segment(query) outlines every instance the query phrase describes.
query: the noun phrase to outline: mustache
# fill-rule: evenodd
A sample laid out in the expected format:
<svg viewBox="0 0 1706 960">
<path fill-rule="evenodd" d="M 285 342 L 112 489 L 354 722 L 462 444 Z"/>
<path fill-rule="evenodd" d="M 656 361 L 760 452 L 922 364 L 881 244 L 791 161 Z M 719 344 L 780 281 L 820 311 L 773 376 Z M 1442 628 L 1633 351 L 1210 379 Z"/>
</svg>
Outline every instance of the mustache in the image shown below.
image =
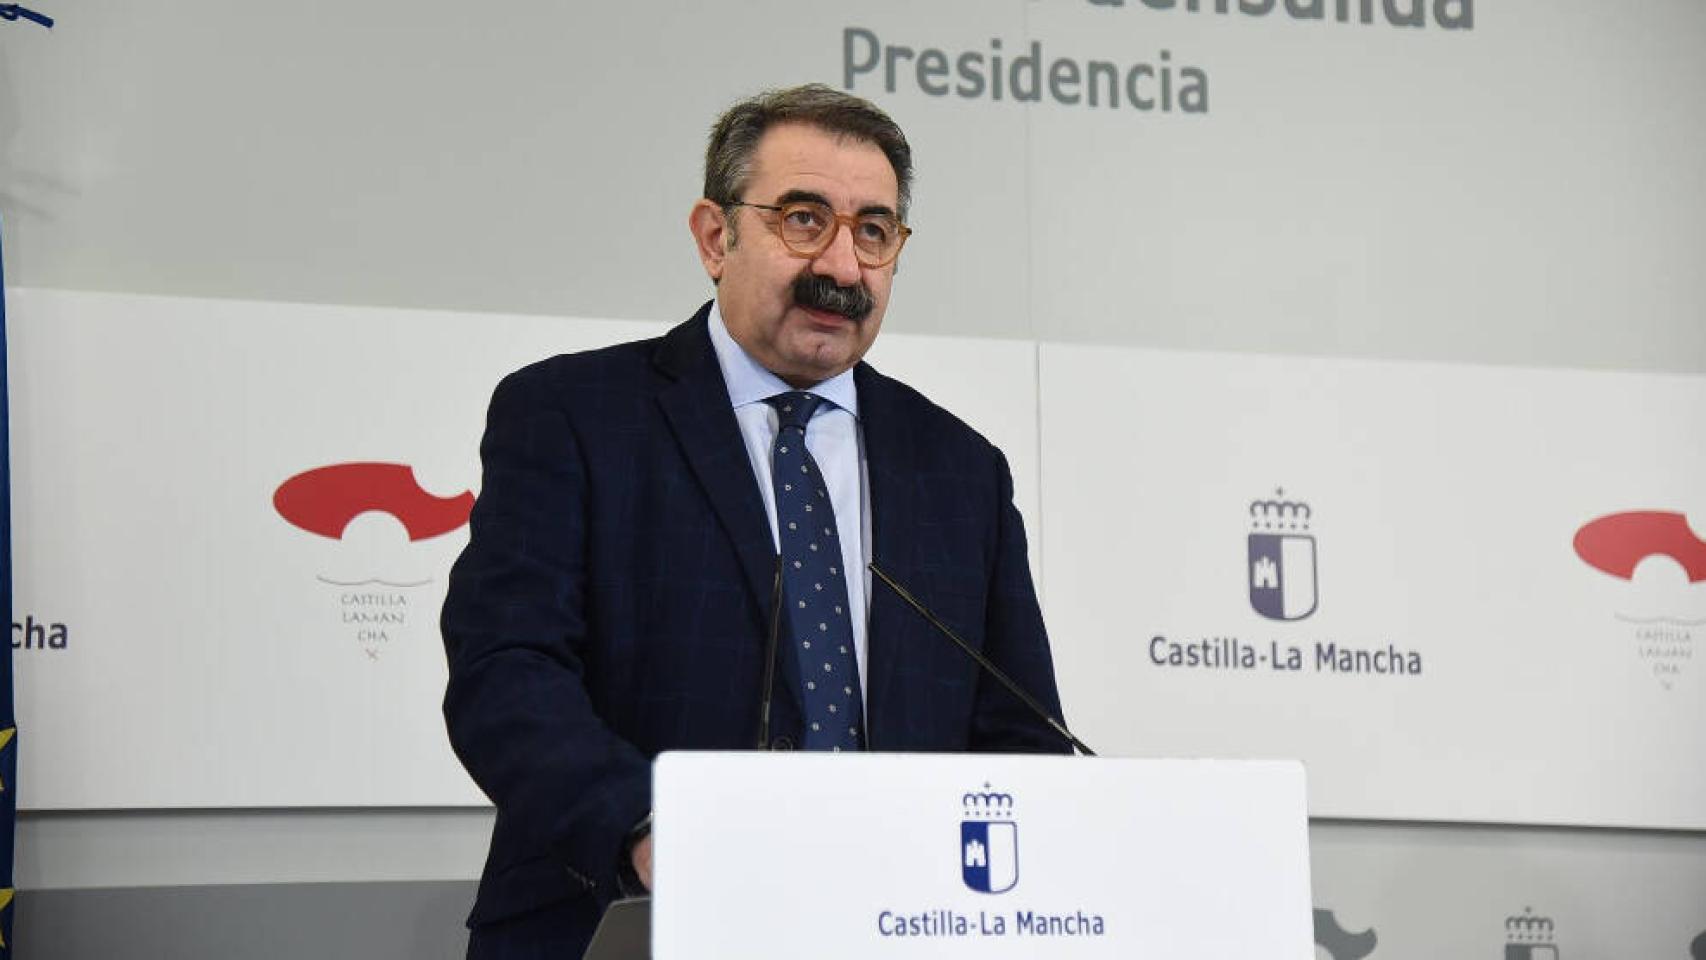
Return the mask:
<svg viewBox="0 0 1706 960">
<path fill-rule="evenodd" d="M 832 278 L 806 271 L 800 275 L 793 284 L 793 295 L 796 305 L 841 315 L 855 321 L 861 321 L 871 314 L 876 305 L 874 296 L 862 282 L 844 287 L 836 284 Z"/>
</svg>

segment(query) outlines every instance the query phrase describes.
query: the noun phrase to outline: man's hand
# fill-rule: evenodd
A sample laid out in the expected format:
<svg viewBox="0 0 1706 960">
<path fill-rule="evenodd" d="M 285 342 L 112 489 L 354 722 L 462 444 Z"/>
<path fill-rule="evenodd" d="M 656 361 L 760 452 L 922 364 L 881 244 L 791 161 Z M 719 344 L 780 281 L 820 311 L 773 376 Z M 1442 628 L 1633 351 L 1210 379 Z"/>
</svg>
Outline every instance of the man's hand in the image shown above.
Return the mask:
<svg viewBox="0 0 1706 960">
<path fill-rule="evenodd" d="M 652 838 L 649 834 L 634 845 L 631 852 L 631 861 L 636 875 L 648 893 L 652 890 Z"/>
</svg>

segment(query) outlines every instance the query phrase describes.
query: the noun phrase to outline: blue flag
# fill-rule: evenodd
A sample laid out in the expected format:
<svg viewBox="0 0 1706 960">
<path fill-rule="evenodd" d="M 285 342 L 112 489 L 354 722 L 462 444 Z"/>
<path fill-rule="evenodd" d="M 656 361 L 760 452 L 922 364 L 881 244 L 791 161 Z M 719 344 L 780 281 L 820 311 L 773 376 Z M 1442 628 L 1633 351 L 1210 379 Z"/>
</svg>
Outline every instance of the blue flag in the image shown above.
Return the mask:
<svg viewBox="0 0 1706 960">
<path fill-rule="evenodd" d="M 0 960 L 10 960 L 14 907 L 13 863 L 17 792 L 16 771 L 17 753 L 11 643 L 0 644 Z M 0 601 L 10 625 L 12 617 L 12 575 L 9 470 L 9 412 L 7 382 L 4 264 L 3 247 L 0 243 Z"/>
</svg>

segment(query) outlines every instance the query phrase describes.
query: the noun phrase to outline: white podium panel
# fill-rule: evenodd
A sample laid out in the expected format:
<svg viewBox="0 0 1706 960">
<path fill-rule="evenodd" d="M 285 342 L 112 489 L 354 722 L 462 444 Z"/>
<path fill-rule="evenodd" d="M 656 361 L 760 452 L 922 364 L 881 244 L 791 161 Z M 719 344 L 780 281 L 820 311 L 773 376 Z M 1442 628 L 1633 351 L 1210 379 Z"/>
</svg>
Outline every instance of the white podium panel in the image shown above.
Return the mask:
<svg viewBox="0 0 1706 960">
<path fill-rule="evenodd" d="M 1038 957 L 1313 960 L 1304 773 L 1296 763 L 958 755 L 676 754 L 662 756 L 655 767 L 655 884 L 652 955 L 660 960 L 712 957 L 771 958 Z"/>
</svg>

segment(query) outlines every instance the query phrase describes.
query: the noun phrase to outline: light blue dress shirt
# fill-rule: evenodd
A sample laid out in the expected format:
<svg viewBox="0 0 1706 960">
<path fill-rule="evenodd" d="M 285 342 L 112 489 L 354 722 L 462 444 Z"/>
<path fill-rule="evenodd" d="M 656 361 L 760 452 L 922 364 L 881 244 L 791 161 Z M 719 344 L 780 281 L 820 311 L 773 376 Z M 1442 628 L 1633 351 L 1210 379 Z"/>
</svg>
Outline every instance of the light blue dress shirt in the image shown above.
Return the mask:
<svg viewBox="0 0 1706 960">
<path fill-rule="evenodd" d="M 867 568 L 871 528 L 866 461 L 858 418 L 857 391 L 851 369 L 808 390 L 830 402 L 819 406 L 808 428 L 806 443 L 825 480 L 835 515 L 851 612 L 851 624 L 862 697 L 867 687 L 867 625 L 869 613 L 870 575 Z M 717 304 L 713 303 L 708 320 L 710 337 L 769 519 L 775 548 L 780 551 L 772 473 L 772 451 L 780 420 L 776 411 L 764 402 L 767 398 L 795 389 L 754 360 L 729 334 Z"/>
</svg>

